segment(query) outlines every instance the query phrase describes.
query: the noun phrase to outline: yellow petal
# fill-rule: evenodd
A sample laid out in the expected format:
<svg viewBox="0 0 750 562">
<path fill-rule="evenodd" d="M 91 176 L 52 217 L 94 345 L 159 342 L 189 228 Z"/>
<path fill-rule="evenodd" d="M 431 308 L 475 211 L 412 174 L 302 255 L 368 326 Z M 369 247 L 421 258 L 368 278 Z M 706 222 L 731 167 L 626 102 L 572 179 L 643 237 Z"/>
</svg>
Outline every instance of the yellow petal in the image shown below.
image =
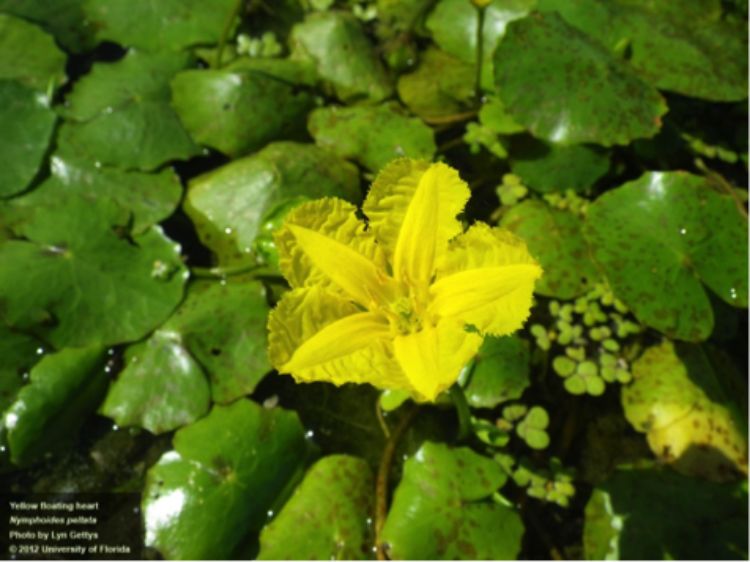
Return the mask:
<svg viewBox="0 0 750 562">
<path fill-rule="evenodd" d="M 275 238 L 280 257 L 280 266 L 284 275 L 293 287 L 316 286 L 332 289 L 332 284 L 342 292 L 366 307 L 374 300 L 381 302 L 387 300 L 387 288 L 389 281 L 384 257 L 371 234 L 365 232 L 363 223 L 356 218 L 354 206 L 344 201 L 333 198 L 327 198 L 303 204 L 295 209 L 288 215 L 282 228 L 276 233 Z"/>
<path fill-rule="evenodd" d="M 457 171 L 442 163 L 430 164 L 412 159 L 400 159 L 392 162 L 382 170 L 371 187 L 362 209 L 368 218 L 370 228 L 391 259 L 396 277 L 407 275 L 413 280 L 429 280 L 435 259 L 444 253 L 449 240 L 461 232 L 463 225 L 455 218 L 463 209 L 470 195 L 468 185 L 460 179 Z"/>
<path fill-rule="evenodd" d="M 451 386 L 457 379 L 463 367 L 477 353 L 483 339 L 477 334 L 467 332 L 459 321 L 443 320 L 435 327 L 430 326 L 416 333 L 396 337 L 394 341 L 395 356 L 410 383 L 412 395 L 419 401 L 433 401 L 439 393 Z"/>
<path fill-rule="evenodd" d="M 269 355 L 272 365 L 281 372 L 290 372 L 300 382 L 324 381 L 340 385 L 347 382 L 360 383 L 369 383 L 381 388 L 403 388 L 407 382 L 399 366 L 394 359 L 387 321 L 369 313 L 362 313 L 356 305 L 329 291 L 316 287 L 293 290 L 285 294 L 274 310 L 269 314 Z"/>
<path fill-rule="evenodd" d="M 474 326 L 482 332 L 500 336 L 511 333 L 519 328 L 528 317 L 532 304 L 534 282 L 542 275 L 542 270 L 528 252 L 522 240 L 505 230 L 490 227 L 483 223 L 478 223 L 454 240 L 438 273 L 438 278 L 429 290 L 433 299 L 430 308 L 431 312 L 441 317 L 455 318 Z"/>
</svg>

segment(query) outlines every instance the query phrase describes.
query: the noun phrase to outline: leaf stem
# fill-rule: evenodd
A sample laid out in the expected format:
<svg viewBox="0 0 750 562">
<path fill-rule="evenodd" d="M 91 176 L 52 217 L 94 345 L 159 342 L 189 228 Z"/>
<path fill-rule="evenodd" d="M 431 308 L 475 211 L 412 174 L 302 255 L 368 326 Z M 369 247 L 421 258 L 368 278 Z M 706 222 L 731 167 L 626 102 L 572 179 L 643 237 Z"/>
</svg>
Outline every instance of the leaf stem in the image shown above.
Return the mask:
<svg viewBox="0 0 750 562">
<path fill-rule="evenodd" d="M 226 19 L 218 45 L 213 67 L 219 70 L 222 66 L 222 56 L 234 21 L 240 13 L 245 0 L 236 0 L 232 10 Z"/>
<path fill-rule="evenodd" d="M 377 560 L 387 560 L 385 551 L 383 547 L 381 534 L 385 523 L 388 507 L 388 483 L 392 462 L 396 447 L 401 437 L 415 416 L 418 410 L 417 405 L 413 405 L 399 422 L 395 429 L 391 432 L 383 450 L 376 480 L 375 501 L 375 545 Z"/>
<path fill-rule="evenodd" d="M 458 440 L 461 441 L 465 440 L 470 434 L 472 425 L 471 422 L 471 416 L 468 403 L 462 388 L 457 382 L 451 387 L 449 392 L 457 413 L 459 425 Z"/>
<path fill-rule="evenodd" d="M 485 17 L 485 11 L 486 7 L 475 5 L 477 10 L 478 16 L 476 34 L 476 51 L 477 55 L 475 85 L 475 94 L 477 101 L 481 103 L 482 93 L 481 83 L 483 62 L 483 29 Z"/>
</svg>

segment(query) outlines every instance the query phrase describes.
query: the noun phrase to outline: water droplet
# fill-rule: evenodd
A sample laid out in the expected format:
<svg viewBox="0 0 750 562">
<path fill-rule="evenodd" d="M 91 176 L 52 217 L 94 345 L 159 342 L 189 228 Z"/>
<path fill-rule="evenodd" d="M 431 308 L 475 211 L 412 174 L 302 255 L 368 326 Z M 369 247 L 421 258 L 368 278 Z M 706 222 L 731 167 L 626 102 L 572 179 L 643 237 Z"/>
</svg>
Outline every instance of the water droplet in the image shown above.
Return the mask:
<svg viewBox="0 0 750 562">
<path fill-rule="evenodd" d="M 36 354 L 39 355 L 40 355 L 44 354 L 44 350 L 45 351 L 43 347 L 38 347 L 36 350 Z"/>
<path fill-rule="evenodd" d="M 104 372 L 107 374 L 111 373 L 112 370 L 110 366 L 108 365 L 107 364 L 104 368 Z"/>
<path fill-rule="evenodd" d="M 233 229 L 229 227 L 226 227 L 224 230 L 225 234 L 230 235 L 233 233 Z"/>
<path fill-rule="evenodd" d="M 730 297 L 733 300 L 737 300 L 738 296 L 737 291 L 733 286 L 729 291 Z"/>
<path fill-rule="evenodd" d="M 98 161 L 95 161 L 94 164 L 95 168 L 100 168 L 102 167 L 102 163 Z"/>
<path fill-rule="evenodd" d="M 264 400 L 263 405 L 263 407 L 267 409 L 271 409 L 277 406 L 279 401 L 278 395 L 274 395 Z"/>
<path fill-rule="evenodd" d="M 311 439 L 314 437 L 314 433 L 312 430 L 308 430 L 305 434 L 305 438 L 310 439 Z"/>
<path fill-rule="evenodd" d="M 28 381 L 30 377 L 29 372 L 23 372 L 21 376 L 21 378 L 23 382 L 27 382 Z"/>
<path fill-rule="evenodd" d="M 0 453 L 5 453 L 7 449 L 6 448 L 5 446 L 0 446 Z"/>
<path fill-rule="evenodd" d="M 267 515 L 267 516 L 269 519 L 273 517 L 274 515 L 274 514 L 273 510 L 268 510 Z"/>
<path fill-rule="evenodd" d="M 115 432 L 120 430 L 120 427 L 116 424 L 112 424 L 111 429 L 112 431 L 116 431 Z"/>
<path fill-rule="evenodd" d="M 681 235 L 685 235 L 687 231 L 686 228 L 681 228 L 680 231 L 679 231 Z"/>
</svg>

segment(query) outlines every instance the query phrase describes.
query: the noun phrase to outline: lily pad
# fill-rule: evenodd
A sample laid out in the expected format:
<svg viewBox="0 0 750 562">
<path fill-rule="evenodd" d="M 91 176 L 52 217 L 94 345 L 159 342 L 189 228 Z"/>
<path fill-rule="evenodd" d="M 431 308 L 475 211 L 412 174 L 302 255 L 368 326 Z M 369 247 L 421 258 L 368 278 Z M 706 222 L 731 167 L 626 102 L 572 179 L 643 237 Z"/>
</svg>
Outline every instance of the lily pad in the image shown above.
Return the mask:
<svg viewBox="0 0 750 562">
<path fill-rule="evenodd" d="M 66 78 L 65 72 L 66 56 L 55 44 L 54 38 L 35 25 L 16 17 L 0 13 L 0 79 L 15 79 L 32 88 L 42 92 L 50 91 L 63 83 Z"/>
<path fill-rule="evenodd" d="M 722 485 L 680 475 L 666 469 L 631 469 L 619 470 L 608 480 L 595 489 L 586 507 L 583 538 L 584 554 L 587 559 L 623 560 L 654 559 L 746 559 L 748 550 L 747 517 L 747 491 L 735 485 Z"/>
<path fill-rule="evenodd" d="M 748 450 L 746 420 L 738 407 L 732 405 L 733 397 L 724 390 L 708 357 L 700 347 L 665 342 L 646 351 L 633 365 L 633 383 L 623 388 L 622 400 L 626 418 L 638 431 L 645 432 L 651 449 L 662 461 L 671 463 L 675 469 L 688 475 L 695 475 L 719 481 L 733 480 L 740 473 L 747 474 Z"/>
<path fill-rule="evenodd" d="M 427 18 L 426 25 L 432 34 L 433 39 L 441 49 L 472 65 L 477 65 L 477 41 L 478 9 L 468 0 L 440 0 Z M 492 56 L 500 40 L 503 36 L 508 23 L 525 16 L 534 8 L 537 0 L 494 0 L 486 5 L 482 30 L 483 53 L 482 88 L 488 90 L 493 90 L 493 63 Z"/>
<path fill-rule="evenodd" d="M 465 390 L 466 399 L 472 407 L 481 408 L 492 408 L 503 402 L 520 398 L 523 392 L 530 384 L 529 348 L 527 342 L 516 336 L 507 336 L 503 337 L 486 337 L 475 359 L 475 365 L 472 371 L 470 381 Z"/>
<path fill-rule="evenodd" d="M 557 11 L 567 22 L 600 41 L 610 48 L 614 48 L 623 41 L 627 41 L 627 61 L 645 80 L 659 88 L 689 96 L 715 101 L 739 101 L 747 98 L 747 24 L 720 18 L 720 11 L 706 12 L 689 1 L 661 3 L 616 0 L 607 2 L 584 0 L 573 2 L 566 0 L 540 0 L 539 9 L 543 11 Z"/>
<path fill-rule="evenodd" d="M 171 215 L 177 206 L 182 194 L 182 188 L 176 174 L 168 168 L 157 173 L 145 173 L 137 171 L 127 171 L 110 167 L 97 167 L 85 159 L 61 151 L 52 156 L 51 161 L 52 176 L 29 193 L 11 200 L 11 206 L 31 208 L 40 205 L 57 205 L 61 198 L 80 197 L 90 201 L 105 200 L 113 201 L 132 214 L 132 232 L 138 234 Z"/>
<path fill-rule="evenodd" d="M 747 220 L 739 214 L 732 198 L 713 191 L 701 177 L 681 172 L 651 172 L 606 193 L 595 201 L 589 208 L 585 232 L 595 259 L 601 266 L 616 294 L 641 322 L 674 338 L 692 341 L 705 340 L 713 330 L 713 312 L 704 284 L 728 304 L 739 307 L 747 307 L 748 279 Z"/>
<path fill-rule="evenodd" d="M 634 139 L 654 136 L 660 128 L 662 115 L 667 112 L 667 105 L 656 89 L 642 81 L 634 71 L 600 44 L 566 22 L 557 13 L 532 14 L 509 24 L 504 37 L 495 52 L 495 78 L 501 99 L 512 116 L 538 138 L 563 144 L 594 143 L 608 146 L 628 143 Z"/>
<path fill-rule="evenodd" d="M 182 346 L 179 334 L 165 330 L 158 330 L 147 341 L 130 347 L 125 353 L 125 367 L 111 387 L 100 409 L 102 414 L 111 418 L 120 426 L 135 426 L 142 427 L 155 434 L 167 432 L 192 422 L 201 417 L 208 411 L 210 404 L 210 391 L 208 383 L 201 368 Z"/>
<path fill-rule="evenodd" d="M 0 300 L 4 304 L 1 317 L 10 327 L 33 332 L 57 347 L 120 343 L 140 339 L 166 319 L 181 299 L 183 284 L 187 276 L 179 255 L 179 248 L 154 227 L 130 238 L 124 225 L 128 218 L 115 203 L 101 200 L 94 203 L 78 198 L 71 198 L 53 205 L 34 208 L 28 220 L 15 227 L 17 238 L 0 244 Z"/>
<path fill-rule="evenodd" d="M 574 298 L 587 290 L 593 282 L 598 279 L 598 273 L 589 256 L 589 251 L 582 233 L 582 221 L 571 212 L 553 208 L 540 200 L 528 200 L 510 208 L 503 217 L 501 224 L 515 233 L 525 240 L 531 253 L 540 263 L 545 273 L 535 286 L 535 291 L 542 295 L 565 299 Z"/>
<path fill-rule="evenodd" d="M 17 465 L 24 466 L 40 460 L 48 453 L 64 450 L 73 443 L 82 424 L 95 409 L 106 389 L 107 381 L 104 365 L 107 357 L 105 349 L 99 346 L 77 349 L 68 349 L 46 356 L 30 371 L 30 383 L 20 390 L 15 400 L 4 413 L 2 423 L 6 431 L 12 462 Z"/>
<path fill-rule="evenodd" d="M 93 32 L 85 20 L 82 4 L 86 0 L 57 0 L 53 3 L 46 0 L 0 0 L 0 12 L 11 14 L 37 24 L 53 35 L 62 46 L 69 50 L 77 53 L 93 48 L 95 44 L 93 37 Z"/>
<path fill-rule="evenodd" d="M 309 13 L 305 20 L 292 28 L 290 39 L 293 58 L 314 60 L 320 77 L 329 84 L 332 90 L 339 99 L 346 102 L 362 99 L 378 102 L 388 98 L 392 93 L 393 89 L 390 78 L 365 34 L 359 21 L 352 14 L 336 11 Z"/>
<path fill-rule="evenodd" d="M 426 442 L 414 456 L 405 462 L 403 476 L 394 494 L 392 505 L 382 532 L 391 559 L 514 559 L 520 550 L 523 527 L 520 517 L 512 508 L 487 500 L 505 481 L 507 476 L 499 464 L 466 448 L 453 449 L 438 443 Z"/>
<path fill-rule="evenodd" d="M 399 96 L 407 107 L 426 121 L 438 121 L 450 118 L 456 114 L 466 112 L 470 107 L 475 95 L 473 85 L 474 71 L 472 66 L 451 55 L 434 48 L 429 48 L 422 52 L 419 64 L 415 71 L 400 76 L 397 86 Z"/>
<path fill-rule="evenodd" d="M 266 351 L 266 318 L 268 307 L 263 286 L 257 282 L 231 283 L 226 284 L 202 282 L 191 285 L 187 298 L 162 328 L 168 332 L 178 334 L 183 345 L 205 370 L 210 380 L 212 398 L 215 402 L 226 403 L 251 393 L 260 380 L 271 370 Z"/>
<path fill-rule="evenodd" d="M 433 131 L 420 120 L 406 115 L 398 110 L 398 106 L 389 104 L 380 106 L 363 106 L 343 107 L 331 106 L 315 110 L 309 117 L 308 127 L 318 146 L 331 151 L 344 158 L 354 159 L 373 172 L 378 171 L 395 158 L 405 156 L 413 158 L 432 160 L 436 148 Z"/>
<path fill-rule="evenodd" d="M 124 58 L 114 63 L 99 63 L 94 65 L 91 71 L 77 82 L 72 93 L 68 96 L 65 117 L 71 119 L 60 130 L 61 141 L 70 145 L 76 152 L 101 163 L 144 170 L 152 170 L 169 160 L 182 159 L 198 154 L 199 149 L 190 138 L 170 104 L 171 94 L 169 84 L 172 77 L 192 62 L 192 56 L 185 54 L 162 52 L 155 55 L 131 50 Z"/>
<path fill-rule="evenodd" d="M 147 51 L 158 51 L 179 50 L 195 45 L 217 44 L 236 3 L 236 0 L 162 0 L 155 2 L 148 0 L 84 0 L 84 7 L 89 23 L 96 32 L 96 39 L 115 42 Z"/>
<path fill-rule="evenodd" d="M 0 197 L 6 197 L 23 191 L 37 174 L 50 141 L 56 118 L 55 113 L 49 109 L 46 99 L 31 88 L 13 80 L 0 80 L 0 121 L 3 125 L 3 131 L 0 137 L 0 152 L 3 156 L 3 165 L 0 169 Z"/>
<path fill-rule="evenodd" d="M 266 560 L 318 560 L 367 559 L 371 557 L 368 519 L 372 514 L 373 492 L 374 483 L 372 472 L 364 460 L 346 455 L 333 455 L 321 459 L 310 468 L 302 482 L 274 520 L 264 528 L 260 536 L 260 552 L 257 559 Z"/>
<path fill-rule="evenodd" d="M 293 139 L 303 137 L 305 116 L 312 107 L 312 96 L 304 91 L 298 92 L 294 85 L 259 72 L 219 70 L 188 70 L 177 74 L 172 82 L 173 104 L 182 122 L 196 142 L 216 149 L 229 156 L 238 156 L 261 148 L 270 141 L 280 139 Z"/>
<path fill-rule="evenodd" d="M 229 559 L 246 535 L 259 531 L 267 519 L 267 513 L 305 459 L 306 449 L 303 429 L 295 414 L 277 408 L 269 410 L 247 400 L 240 400 L 229 406 L 215 406 L 209 415 L 196 423 L 177 431 L 174 438 L 174 450 L 164 454 L 155 466 L 149 470 L 142 503 L 147 545 L 157 548 L 166 559 Z"/>
<path fill-rule="evenodd" d="M 547 143 L 529 138 L 515 143 L 512 148 L 511 166 L 513 173 L 521 177 L 523 183 L 538 193 L 547 193 L 571 189 L 578 192 L 591 189 L 596 181 L 608 172 L 610 165 L 609 153 L 597 147 L 585 145 L 574 145 L 564 146 Z"/>
<path fill-rule="evenodd" d="M 266 217 L 278 206 L 288 201 L 310 199 L 326 196 L 338 196 L 356 203 L 360 200 L 358 172 L 352 164 L 314 145 L 288 142 L 277 142 L 252 155 L 232 162 L 195 179 L 191 182 L 185 203 L 185 211 L 195 224 L 202 242 L 217 254 L 219 263 L 223 264 L 247 260 L 253 250 L 253 243 Z"/>
</svg>

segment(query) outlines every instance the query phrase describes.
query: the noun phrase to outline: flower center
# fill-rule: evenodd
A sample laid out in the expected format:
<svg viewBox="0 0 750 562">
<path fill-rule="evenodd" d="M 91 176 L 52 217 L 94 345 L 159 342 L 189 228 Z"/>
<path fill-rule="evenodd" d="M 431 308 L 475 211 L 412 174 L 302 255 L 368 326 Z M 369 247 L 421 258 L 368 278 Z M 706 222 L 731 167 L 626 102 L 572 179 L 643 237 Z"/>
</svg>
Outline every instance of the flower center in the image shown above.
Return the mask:
<svg viewBox="0 0 750 562">
<path fill-rule="evenodd" d="M 428 312 L 429 297 L 428 286 L 424 284 L 417 285 L 404 283 L 401 286 L 397 296 L 381 307 L 389 321 L 394 335 L 407 335 L 421 331 L 425 326 L 434 325 L 437 321 Z"/>
</svg>

